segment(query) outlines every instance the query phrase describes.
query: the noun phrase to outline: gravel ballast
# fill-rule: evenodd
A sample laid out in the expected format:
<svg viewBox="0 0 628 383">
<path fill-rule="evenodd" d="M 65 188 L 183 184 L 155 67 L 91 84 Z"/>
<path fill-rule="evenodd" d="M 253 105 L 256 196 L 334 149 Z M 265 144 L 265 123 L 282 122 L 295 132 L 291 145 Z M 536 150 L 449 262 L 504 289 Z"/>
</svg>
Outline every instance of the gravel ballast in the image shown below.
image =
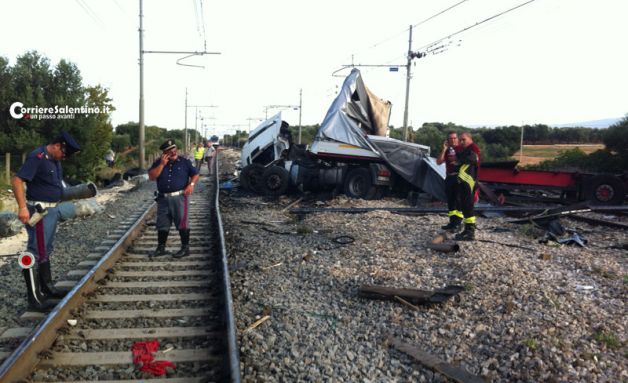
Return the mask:
<svg viewBox="0 0 628 383">
<path fill-rule="evenodd" d="M 282 210 L 299 196 L 290 196 L 271 200 L 234 190 L 221 195 L 221 206 L 227 239 L 243 381 L 442 382 L 448 378 L 427 369 L 402 352 L 389 348 L 385 338 L 391 335 L 471 373 L 496 382 L 616 382 L 628 380 L 626 357 L 626 295 L 627 283 L 626 251 L 608 247 L 627 242 L 626 232 L 563 219 L 563 227 L 574 228 L 589 241 L 587 247 L 538 243 L 534 227 L 507 223 L 508 218 L 478 218 L 477 238 L 484 241 L 462 242 L 458 253 L 439 253 L 424 246 L 436 236 L 447 220 L 444 215 L 403 216 L 381 211 L 358 214 L 309 214 L 301 222 Z M 449 285 L 463 285 L 466 290 L 444 304 L 412 308 L 397 302 L 361 299 L 358 295 L 358 287 L 364 284 L 431 290 Z M 353 200 L 340 196 L 320 203 L 304 202 L 299 206 L 344 207 L 408 206 L 405 201 L 389 198 L 379 201 Z M 355 239 L 352 244 L 340 245 L 332 240 L 344 234 Z M 267 314 L 271 317 L 252 330 L 246 328 Z M 510 243 L 527 249 L 504 246 Z"/>
<path fill-rule="evenodd" d="M 54 243 L 55 251 L 51 258 L 51 265 L 53 281 L 65 280 L 66 273 L 75 268 L 77 264 L 85 260 L 86 256 L 99 246 L 103 240 L 117 228 L 119 224 L 127 219 L 130 215 L 138 213 L 152 201 L 155 188 L 155 182 L 145 182 L 133 191 L 129 191 L 128 187 L 101 191 L 101 193 L 117 193 L 122 189 L 118 196 L 103 205 L 104 211 L 87 217 L 70 220 L 60 223 Z M 22 313 L 26 311 L 27 305 L 25 283 L 17 261 L 17 257 L 8 257 L 7 262 L 0 267 L 0 327 L 23 327 L 28 324 L 18 320 Z"/>
</svg>

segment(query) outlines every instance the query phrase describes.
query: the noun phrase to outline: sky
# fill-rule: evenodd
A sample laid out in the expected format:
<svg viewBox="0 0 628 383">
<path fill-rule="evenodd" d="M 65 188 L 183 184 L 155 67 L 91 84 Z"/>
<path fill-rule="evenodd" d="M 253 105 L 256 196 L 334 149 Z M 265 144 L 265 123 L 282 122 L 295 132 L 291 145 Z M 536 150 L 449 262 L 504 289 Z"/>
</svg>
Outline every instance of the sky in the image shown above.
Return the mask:
<svg viewBox="0 0 628 383">
<path fill-rule="evenodd" d="M 526 2 L 522 0 L 418 0 L 358 1 L 239 0 L 219 1 L 195 0 L 144 0 L 144 51 L 207 51 L 221 54 L 190 57 L 181 62 L 205 68 L 176 65 L 185 54 L 144 53 L 145 124 L 180 130 L 186 126 L 217 135 L 252 128 L 279 111 L 291 126 L 321 123 L 352 63 L 361 70 L 365 84 L 379 97 L 393 102 L 390 124 L 398 128 L 403 125 L 409 26 L 413 26 L 412 49 L 429 54 L 412 62 L 408 116 L 409 124 L 416 127 L 426 122 L 449 122 L 469 126 L 556 124 L 622 117 L 628 113 L 628 52 L 626 48 L 628 0 L 537 0 L 482 24 L 483 20 Z M 0 24 L 0 54 L 14 64 L 16 57 L 34 49 L 49 58 L 53 66 L 63 58 L 78 65 L 85 85 L 102 85 L 108 89 L 116 110 L 111 116 L 113 125 L 139 120 L 139 0 L 26 0 L 1 2 L 0 13 L 6 16 Z M 359 65 L 401 65 L 395 73 L 388 68 Z"/>
</svg>

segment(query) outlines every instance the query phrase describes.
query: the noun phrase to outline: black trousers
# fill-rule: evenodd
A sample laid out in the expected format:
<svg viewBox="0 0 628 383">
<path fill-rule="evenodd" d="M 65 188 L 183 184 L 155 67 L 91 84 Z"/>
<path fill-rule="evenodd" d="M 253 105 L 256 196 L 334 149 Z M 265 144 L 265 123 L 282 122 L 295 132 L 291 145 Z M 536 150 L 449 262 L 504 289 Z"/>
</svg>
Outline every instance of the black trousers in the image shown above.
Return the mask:
<svg viewBox="0 0 628 383">
<path fill-rule="evenodd" d="M 475 223 L 474 204 L 474 191 L 469 184 L 461 180 L 458 180 L 457 192 L 458 202 L 461 210 L 464 217 L 464 223 Z"/>
<path fill-rule="evenodd" d="M 459 202 L 457 196 L 457 192 L 458 184 L 457 175 L 447 175 L 445 181 L 445 191 L 447 200 L 447 204 L 449 212 L 456 211 L 460 211 Z"/>
</svg>

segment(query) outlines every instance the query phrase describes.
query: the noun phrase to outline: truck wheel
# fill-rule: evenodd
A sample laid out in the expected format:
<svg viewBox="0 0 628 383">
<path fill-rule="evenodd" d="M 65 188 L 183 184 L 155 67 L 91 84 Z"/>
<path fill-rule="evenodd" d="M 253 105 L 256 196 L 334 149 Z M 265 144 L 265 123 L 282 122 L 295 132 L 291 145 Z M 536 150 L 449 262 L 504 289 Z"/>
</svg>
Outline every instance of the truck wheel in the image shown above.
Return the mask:
<svg viewBox="0 0 628 383">
<path fill-rule="evenodd" d="M 626 191 L 622 182 L 619 178 L 609 175 L 598 175 L 586 181 L 587 182 L 587 186 L 585 194 L 586 199 L 593 204 L 600 205 L 614 205 L 621 204 L 624 199 Z"/>
<path fill-rule="evenodd" d="M 243 168 L 240 174 L 240 183 L 245 189 L 253 192 L 260 193 L 261 191 L 261 183 L 262 175 L 265 169 L 262 165 L 254 163 Z"/>
<path fill-rule="evenodd" d="M 345 179 L 344 186 L 344 193 L 351 198 L 374 199 L 373 198 L 377 192 L 377 187 L 372 182 L 370 171 L 364 168 L 357 168 L 350 170 Z"/>
<path fill-rule="evenodd" d="M 261 182 L 262 190 L 265 195 L 272 196 L 278 196 L 284 194 L 289 186 L 289 182 L 290 176 L 287 170 L 281 167 L 277 166 L 271 166 L 265 170 L 261 178 Z"/>
</svg>

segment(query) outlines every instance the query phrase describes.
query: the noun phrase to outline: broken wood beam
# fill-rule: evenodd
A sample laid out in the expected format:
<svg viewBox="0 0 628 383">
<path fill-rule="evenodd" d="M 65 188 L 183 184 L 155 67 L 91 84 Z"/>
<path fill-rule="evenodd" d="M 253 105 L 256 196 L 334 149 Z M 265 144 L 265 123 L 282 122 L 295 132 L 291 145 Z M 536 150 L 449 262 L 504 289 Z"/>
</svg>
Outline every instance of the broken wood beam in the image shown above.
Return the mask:
<svg viewBox="0 0 628 383">
<path fill-rule="evenodd" d="M 464 290 L 464 287 L 454 285 L 448 286 L 442 289 L 429 290 L 425 290 L 406 288 L 396 288 L 383 286 L 367 285 L 361 285 L 358 290 L 358 295 L 364 298 L 370 299 L 393 300 L 400 298 L 412 304 L 424 304 L 441 303 L 456 295 L 460 292 Z"/>
<path fill-rule="evenodd" d="M 407 354 L 426 367 L 430 369 L 438 372 L 459 383 L 486 383 L 486 381 L 483 377 L 472 374 L 462 368 L 453 365 L 429 353 L 401 340 L 401 339 L 390 336 L 388 338 L 388 344 L 392 346 L 396 349 Z"/>
</svg>

